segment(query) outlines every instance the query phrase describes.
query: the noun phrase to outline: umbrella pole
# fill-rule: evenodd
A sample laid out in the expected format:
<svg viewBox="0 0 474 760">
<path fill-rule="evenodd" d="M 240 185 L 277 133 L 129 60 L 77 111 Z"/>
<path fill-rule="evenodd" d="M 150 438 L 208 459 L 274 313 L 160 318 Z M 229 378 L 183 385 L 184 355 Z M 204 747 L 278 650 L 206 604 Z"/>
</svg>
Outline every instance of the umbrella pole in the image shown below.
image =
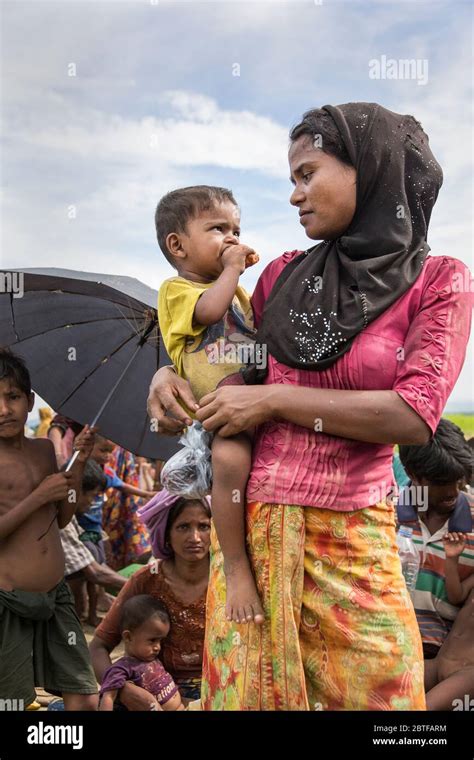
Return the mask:
<svg viewBox="0 0 474 760">
<path fill-rule="evenodd" d="M 140 343 L 117 380 L 110 391 L 90 425 L 90 427 L 94 427 L 102 414 L 113 395 L 129 368 L 143 344 L 142 340 Z M 69 472 L 74 464 L 80 452 L 76 450 L 67 465 L 65 471 Z"/>
</svg>

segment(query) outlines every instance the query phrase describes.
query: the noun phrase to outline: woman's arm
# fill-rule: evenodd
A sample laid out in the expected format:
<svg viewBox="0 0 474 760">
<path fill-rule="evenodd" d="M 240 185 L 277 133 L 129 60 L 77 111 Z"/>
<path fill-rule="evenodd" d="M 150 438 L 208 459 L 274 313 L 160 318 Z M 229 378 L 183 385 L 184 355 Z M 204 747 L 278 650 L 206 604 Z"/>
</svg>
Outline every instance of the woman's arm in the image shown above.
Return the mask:
<svg viewBox="0 0 474 760">
<path fill-rule="evenodd" d="M 430 429 L 420 416 L 393 391 L 351 391 L 311 388 L 276 384 L 259 386 L 224 386 L 202 398 L 196 416 L 208 430 L 220 429 L 220 435 L 230 436 L 255 425 L 271 420 L 284 420 L 318 432 L 370 443 L 422 445 L 430 439 L 431 433 Z"/>
<path fill-rule="evenodd" d="M 110 657 L 111 649 L 97 636 L 94 637 L 90 643 L 89 648 L 93 668 L 98 682 L 102 683 L 103 678 L 105 671 L 113 664 Z"/>
</svg>

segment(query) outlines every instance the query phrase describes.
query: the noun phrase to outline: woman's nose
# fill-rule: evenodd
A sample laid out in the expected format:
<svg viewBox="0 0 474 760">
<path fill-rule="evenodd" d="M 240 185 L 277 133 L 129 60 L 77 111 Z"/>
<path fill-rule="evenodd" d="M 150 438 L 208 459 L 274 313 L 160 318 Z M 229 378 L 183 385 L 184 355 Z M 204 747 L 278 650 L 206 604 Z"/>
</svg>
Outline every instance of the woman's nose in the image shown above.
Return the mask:
<svg viewBox="0 0 474 760">
<path fill-rule="evenodd" d="M 290 204 L 296 206 L 297 206 L 303 202 L 304 198 L 304 193 L 300 190 L 298 186 L 295 186 L 294 190 L 290 196 Z"/>
</svg>

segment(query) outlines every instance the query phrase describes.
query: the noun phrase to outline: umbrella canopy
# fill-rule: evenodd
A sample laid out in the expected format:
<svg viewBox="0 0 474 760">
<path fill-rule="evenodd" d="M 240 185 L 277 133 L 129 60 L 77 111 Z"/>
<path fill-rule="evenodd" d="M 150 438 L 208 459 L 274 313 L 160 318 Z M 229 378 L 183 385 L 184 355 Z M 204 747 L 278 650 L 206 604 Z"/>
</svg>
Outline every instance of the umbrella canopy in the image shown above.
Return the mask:
<svg viewBox="0 0 474 760">
<path fill-rule="evenodd" d="M 151 458 L 166 459 L 180 448 L 175 439 L 152 432 L 146 408 L 149 384 L 156 368 L 170 362 L 160 339 L 157 311 L 157 291 L 132 278 L 112 275 L 51 268 L 5 270 L 15 274 L 16 293 L 0 293 L 0 345 L 7 346 L 24 358 L 31 375 L 33 389 L 57 411 L 83 424 L 91 423 L 122 373 L 126 372 L 101 414 L 97 424 L 101 434 L 135 454 Z"/>
</svg>

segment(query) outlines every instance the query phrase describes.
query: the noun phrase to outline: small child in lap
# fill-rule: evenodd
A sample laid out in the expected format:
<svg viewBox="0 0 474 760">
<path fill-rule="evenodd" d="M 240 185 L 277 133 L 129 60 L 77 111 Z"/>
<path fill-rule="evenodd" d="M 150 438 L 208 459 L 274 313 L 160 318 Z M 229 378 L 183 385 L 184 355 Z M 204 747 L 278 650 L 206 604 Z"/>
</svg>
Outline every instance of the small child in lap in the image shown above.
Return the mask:
<svg viewBox="0 0 474 760">
<path fill-rule="evenodd" d="M 155 699 L 164 711 L 185 710 L 178 689 L 171 676 L 164 668 L 158 657 L 161 647 L 161 640 L 168 635 L 170 624 L 169 616 L 165 606 L 161 601 L 149 595 L 138 595 L 129 599 L 124 603 L 122 611 L 121 629 L 126 655 L 115 662 L 105 671 L 100 692 L 99 711 L 111 711 L 117 694 L 128 680 L 149 692 L 152 697 L 150 701 L 150 710 L 156 708 Z"/>
<path fill-rule="evenodd" d="M 224 188 L 198 186 L 176 190 L 163 197 L 157 207 L 155 219 L 158 242 L 167 260 L 177 271 L 179 275 L 165 281 L 160 288 L 158 305 L 160 328 L 166 349 L 179 374 L 188 380 L 197 401 L 213 390 L 226 377 L 237 372 L 251 357 L 255 332 L 249 296 L 239 284 L 239 278 L 245 268 L 257 262 L 258 257 L 252 249 L 240 243 L 240 212 L 232 193 Z M 212 489 L 212 511 L 217 534 L 224 558 L 227 592 L 226 612 L 228 619 L 237 622 L 263 623 L 263 610 L 245 548 L 244 496 L 251 465 L 251 430 L 230 438 L 225 438 L 216 433 L 212 445 L 213 484 Z"/>
</svg>

